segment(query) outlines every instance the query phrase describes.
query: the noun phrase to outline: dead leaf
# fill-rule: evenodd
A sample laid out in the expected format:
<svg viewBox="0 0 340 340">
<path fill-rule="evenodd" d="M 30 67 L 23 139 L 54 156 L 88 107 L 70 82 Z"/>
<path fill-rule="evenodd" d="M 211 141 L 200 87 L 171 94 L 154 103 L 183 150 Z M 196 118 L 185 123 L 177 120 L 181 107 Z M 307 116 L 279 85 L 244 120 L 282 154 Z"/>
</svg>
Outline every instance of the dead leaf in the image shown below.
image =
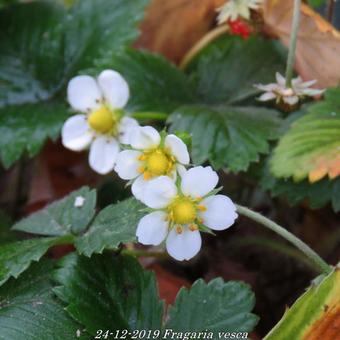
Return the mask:
<svg viewBox="0 0 340 340">
<path fill-rule="evenodd" d="M 305 4 L 302 4 L 301 11 L 301 16 L 296 55 L 296 62 L 295 66 L 297 71 L 305 81 L 313 79 L 319 80 L 316 86 L 321 88 L 337 86 L 340 80 L 340 32 L 337 30 L 318 14 Z M 264 14 L 265 32 L 279 38 L 284 45 L 289 46 L 290 33 L 293 10 L 293 0 L 267 0 L 264 4 Z"/>
<path fill-rule="evenodd" d="M 145 20 L 141 26 L 142 33 L 135 45 L 138 48 L 146 48 L 152 51 L 162 54 L 172 61 L 178 63 L 189 49 L 212 28 L 216 25 L 216 9 L 226 2 L 223 0 L 173 0 L 169 1 L 159 0 L 153 0 L 147 12 Z"/>
</svg>

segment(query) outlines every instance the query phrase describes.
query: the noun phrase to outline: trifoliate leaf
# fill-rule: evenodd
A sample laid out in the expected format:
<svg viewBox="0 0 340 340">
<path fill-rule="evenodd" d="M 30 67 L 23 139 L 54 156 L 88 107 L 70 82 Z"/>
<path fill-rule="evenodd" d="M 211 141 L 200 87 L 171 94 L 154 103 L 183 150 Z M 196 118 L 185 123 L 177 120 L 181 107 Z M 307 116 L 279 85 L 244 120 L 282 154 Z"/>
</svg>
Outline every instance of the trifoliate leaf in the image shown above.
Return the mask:
<svg viewBox="0 0 340 340">
<path fill-rule="evenodd" d="M 96 199 L 96 190 L 91 190 L 87 187 L 82 188 L 73 192 L 67 196 L 34 213 L 18 222 L 13 227 L 14 230 L 22 231 L 34 234 L 47 235 L 52 236 L 74 234 L 82 232 L 88 225 L 92 219 L 95 213 Z M 80 196 L 85 199 L 82 206 L 75 206 L 76 198 Z"/>
<path fill-rule="evenodd" d="M 89 332 L 95 336 L 97 329 L 124 329 L 128 330 L 143 329 L 148 330 L 161 328 L 163 307 L 163 303 L 159 300 L 155 280 L 153 273 L 145 271 L 135 259 L 125 256 L 118 256 L 113 254 L 95 255 L 89 258 L 72 254 L 62 259 L 60 264 L 61 268 L 55 273 L 55 278 L 60 287 L 56 287 L 54 290 L 58 297 L 67 304 L 66 311 L 76 320 L 84 324 Z"/>
<path fill-rule="evenodd" d="M 226 167 L 232 171 L 239 171 L 247 169 L 250 162 L 257 161 L 260 153 L 267 153 L 269 149 L 268 141 L 275 138 L 277 135 L 281 120 L 278 117 L 276 111 L 263 108 L 249 107 L 218 107 L 214 108 L 206 106 L 186 106 L 178 108 L 169 118 L 172 131 L 189 131 L 192 135 L 192 158 L 195 165 L 209 160 L 215 168 Z"/>
<path fill-rule="evenodd" d="M 16 278 L 29 267 L 32 261 L 38 261 L 47 251 L 51 247 L 58 244 L 62 244 L 67 243 L 68 240 L 67 237 L 57 237 L 55 238 L 44 238 L 34 239 L 10 243 L 0 246 L 0 285 L 7 281 L 11 276 Z"/>
<path fill-rule="evenodd" d="M 253 84 L 262 83 L 264 84 L 272 82 L 276 71 L 283 72 L 285 64 L 284 53 L 280 50 L 277 42 L 259 37 L 252 37 L 246 40 L 239 37 L 231 36 L 224 36 L 209 44 L 193 61 L 189 66 L 188 73 L 192 79 L 196 89 L 198 99 L 206 103 L 216 104 L 238 102 L 243 100 L 258 93 L 258 91 Z"/>
<path fill-rule="evenodd" d="M 73 320 L 64 310 L 61 304 L 56 298 L 52 291 L 52 287 L 49 278 L 52 268 L 52 262 L 42 261 L 32 265 L 30 269 L 17 280 L 11 279 L 5 285 L 0 288 L 0 339 L 7 340 L 23 340 L 52 339 L 56 340 L 77 339 L 79 334 L 79 339 L 89 339 L 88 334 L 84 333 L 83 327 Z"/>
<path fill-rule="evenodd" d="M 106 58 L 97 63 L 96 68 L 91 72 L 96 74 L 101 70 L 107 68 L 111 68 L 116 70 L 122 74 L 129 84 L 131 95 L 128 105 L 128 109 L 133 112 L 138 111 L 150 111 L 170 112 L 180 105 L 193 102 L 193 96 L 188 79 L 181 71 L 163 57 L 152 53 L 133 50 L 128 50 L 120 54 L 116 54 L 110 58 Z"/>
<path fill-rule="evenodd" d="M 326 92 L 325 100 L 309 106 L 305 115 L 294 122 L 291 127 L 281 139 L 275 150 L 271 163 L 271 170 L 276 177 L 284 178 L 291 177 L 297 181 L 308 177 L 310 182 L 315 182 L 327 176 L 332 179 L 340 175 L 340 88 L 330 89 Z"/>
<path fill-rule="evenodd" d="M 304 180 L 299 182 L 295 182 L 290 179 L 278 179 L 269 174 L 266 173 L 261 180 L 261 184 L 265 190 L 269 190 L 272 196 L 275 197 L 281 196 L 286 197 L 288 201 L 291 205 L 295 205 L 305 200 L 308 201 L 310 208 L 314 209 L 321 208 L 330 202 L 335 212 L 340 212 L 340 178 L 333 180 L 323 179 L 313 184 L 308 182 L 308 180 Z"/>
<path fill-rule="evenodd" d="M 340 305 L 340 270 L 335 268 L 335 271 L 323 279 L 321 283 L 312 285 L 285 313 L 283 317 L 275 327 L 270 332 L 265 338 L 265 340 L 307 339 L 311 340 L 316 339 L 331 340 L 336 339 L 339 335 L 339 329 L 340 315 L 339 311 Z"/>
<path fill-rule="evenodd" d="M 83 255 L 90 256 L 94 253 L 101 253 L 106 248 L 115 249 L 122 243 L 132 242 L 135 241 L 136 228 L 139 220 L 145 213 L 139 211 L 144 207 L 141 203 L 134 199 L 131 198 L 116 204 L 111 205 L 102 210 L 96 217 L 89 228 L 86 233 L 78 238 L 75 243 L 77 250 Z"/>
<path fill-rule="evenodd" d="M 190 289 L 182 288 L 176 298 L 174 305 L 170 308 L 168 321 L 165 328 L 177 331 L 210 331 L 214 332 L 214 339 L 223 338 L 223 332 L 248 332 L 253 330 L 259 318 L 251 312 L 254 307 L 255 301 L 254 295 L 249 286 L 241 282 L 235 282 L 231 281 L 226 283 L 218 277 L 207 284 L 202 280 L 196 281 Z M 219 337 L 219 332 L 221 332 L 222 337 Z"/>
<path fill-rule="evenodd" d="M 0 154 L 1 160 L 5 167 L 8 167 L 20 158 L 26 150 L 30 156 L 36 155 L 40 150 L 47 138 L 57 139 L 61 126 L 68 115 L 67 108 L 64 104 L 60 104 L 55 102 L 42 102 L 36 104 L 14 105 L 5 107 L 0 109 Z"/>
</svg>

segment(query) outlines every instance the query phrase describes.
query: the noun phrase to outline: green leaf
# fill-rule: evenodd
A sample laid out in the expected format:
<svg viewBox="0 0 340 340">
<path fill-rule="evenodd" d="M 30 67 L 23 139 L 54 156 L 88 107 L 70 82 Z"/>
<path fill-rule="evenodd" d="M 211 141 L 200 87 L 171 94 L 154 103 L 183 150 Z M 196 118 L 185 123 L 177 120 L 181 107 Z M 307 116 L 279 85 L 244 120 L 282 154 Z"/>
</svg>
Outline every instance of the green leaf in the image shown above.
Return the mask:
<svg viewBox="0 0 340 340">
<path fill-rule="evenodd" d="M 250 38 L 246 40 L 239 37 L 231 36 L 225 36 L 218 39 L 206 47 L 193 61 L 189 66 L 188 71 L 189 76 L 191 77 L 196 88 L 197 97 L 203 102 L 217 104 L 224 103 L 239 102 L 258 93 L 258 91 L 253 85 L 259 83 L 269 83 L 273 81 L 274 76 L 276 71 L 283 72 L 285 65 L 285 54 L 281 51 L 278 43 L 273 40 L 269 40 L 256 36 Z"/>
<path fill-rule="evenodd" d="M 117 249 L 120 244 L 135 241 L 136 228 L 139 220 L 145 213 L 140 211 L 144 206 L 139 202 L 132 198 L 131 198 L 107 207 L 98 214 L 85 234 L 76 239 L 75 245 L 78 251 L 86 256 L 90 256 L 94 253 L 101 253 L 105 248 Z"/>
<path fill-rule="evenodd" d="M 35 264 L 24 274 L 17 280 L 11 279 L 5 285 L 0 288 L 0 328 L 1 330 L 0 339 L 7 340 L 26 340 L 49 339 L 59 340 L 76 339 L 79 332 L 83 335 L 80 339 L 89 338 L 84 336 L 81 326 L 74 321 L 64 310 L 53 294 L 49 276 L 52 269 L 52 262 L 42 261 Z"/>
<path fill-rule="evenodd" d="M 73 254 L 63 258 L 60 265 L 61 269 L 56 272 L 55 276 L 56 280 L 61 286 L 54 289 L 58 297 L 67 304 L 66 310 L 74 319 L 84 324 L 89 332 L 94 335 L 98 329 L 125 329 L 129 330 L 142 329 L 148 330 L 153 329 L 160 329 L 162 321 L 163 303 L 159 300 L 155 281 L 154 274 L 143 270 L 137 260 L 126 256 L 116 256 L 111 254 L 95 255 L 89 258 Z"/>
<path fill-rule="evenodd" d="M 178 108 L 169 118 L 172 131 L 189 131 L 192 135 L 192 158 L 195 165 L 209 160 L 215 168 L 226 167 L 232 171 L 246 170 L 251 162 L 259 160 L 259 153 L 268 153 L 269 149 L 268 141 L 276 137 L 281 120 L 278 117 L 276 111 L 263 108 L 249 107 L 219 107 L 213 108 L 205 106 L 186 106 Z"/>
<path fill-rule="evenodd" d="M 318 8 L 320 7 L 326 3 L 326 0 L 308 0 L 308 4 L 312 7 L 314 8 Z"/>
<path fill-rule="evenodd" d="M 0 247 L 0 285 L 7 281 L 11 276 L 16 278 L 27 269 L 30 265 L 32 261 L 38 261 L 47 251 L 51 247 L 58 244 L 63 244 L 68 240 L 63 237 L 58 237 L 56 238 L 44 238 L 34 239 L 10 243 Z"/>
<path fill-rule="evenodd" d="M 307 339 L 336 339 L 339 334 L 339 329 L 338 325 L 340 320 L 339 318 L 340 294 L 340 271 L 337 267 L 335 271 L 325 278 L 318 284 L 313 284 L 285 313 L 283 317 L 275 327 L 270 332 L 265 338 L 265 340 Z"/>
<path fill-rule="evenodd" d="M 325 95 L 325 100 L 309 106 L 305 115 L 293 122 L 292 126 L 280 140 L 278 145 L 275 150 L 271 162 L 271 169 L 275 177 L 283 178 L 292 177 L 297 181 L 309 177 L 310 182 L 314 182 L 319 180 L 328 174 L 330 178 L 334 178 L 340 175 L 340 158 L 339 154 L 340 146 L 340 88 L 334 88 L 327 91 Z"/>
<path fill-rule="evenodd" d="M 203 331 L 207 330 L 215 333 L 214 339 L 219 339 L 217 332 L 248 332 L 254 329 L 259 317 L 251 313 L 255 303 L 254 295 L 248 285 L 240 282 L 235 282 L 231 281 L 226 283 L 220 278 L 216 278 L 207 284 L 202 279 L 196 281 L 190 289 L 182 288 L 176 298 L 175 304 L 170 308 L 169 315 L 170 320 L 166 324 L 165 328 L 177 331 Z"/>
<path fill-rule="evenodd" d="M 14 106 L 8 106 L 0 109 L 0 157 L 5 167 L 8 167 L 18 160 L 26 150 L 30 156 L 36 155 L 40 150 L 47 138 L 55 139 L 57 138 L 62 125 L 68 115 L 66 105 L 53 102 L 42 102 L 35 104 L 29 104 Z"/>
<path fill-rule="evenodd" d="M 128 104 L 128 109 L 133 112 L 136 111 L 151 111 L 170 112 L 180 105 L 192 102 L 193 98 L 189 82 L 183 73 L 166 59 L 156 54 L 129 49 L 124 52 L 116 54 L 110 58 L 106 58 L 97 63 L 95 70 L 90 71 L 94 74 L 98 74 L 99 71 L 106 68 L 111 68 L 116 70 L 121 73 L 128 82 L 130 88 L 131 94 L 130 100 Z"/>
<path fill-rule="evenodd" d="M 142 19 L 147 0 L 78 0 L 75 5 L 68 9 L 56 2 L 50 1 L 39 1 L 11 6 L 0 12 L 0 105 L 16 104 L 39 101 L 49 99 L 57 93 L 77 70 L 86 67 L 90 67 L 95 59 L 114 52 L 131 43 L 138 36 L 137 23 Z"/>
<path fill-rule="evenodd" d="M 22 231 L 35 234 L 54 236 L 67 235 L 71 233 L 77 234 L 85 230 L 95 214 L 96 198 L 96 190 L 91 190 L 87 187 L 82 188 L 73 192 L 62 199 L 57 201 L 25 218 L 20 221 L 13 226 L 14 230 Z M 85 199 L 83 206 L 79 207 L 75 207 L 75 200 L 79 195 Z"/>
</svg>

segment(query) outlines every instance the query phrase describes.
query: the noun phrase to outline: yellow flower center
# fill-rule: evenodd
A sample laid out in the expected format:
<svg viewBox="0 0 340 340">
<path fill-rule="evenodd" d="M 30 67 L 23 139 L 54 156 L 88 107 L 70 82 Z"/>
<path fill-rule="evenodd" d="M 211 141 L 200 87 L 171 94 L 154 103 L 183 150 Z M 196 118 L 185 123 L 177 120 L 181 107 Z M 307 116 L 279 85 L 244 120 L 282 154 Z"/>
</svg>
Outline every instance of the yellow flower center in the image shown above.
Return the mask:
<svg viewBox="0 0 340 340">
<path fill-rule="evenodd" d="M 88 122 L 91 128 L 97 132 L 99 133 L 106 134 L 111 133 L 109 134 L 114 134 L 117 126 L 118 118 L 116 112 L 112 110 L 105 106 L 101 106 L 100 108 L 90 113 L 88 117 Z"/>
<path fill-rule="evenodd" d="M 201 198 L 194 199 L 190 197 L 184 196 L 177 196 L 173 201 L 167 208 L 167 219 L 170 223 L 170 228 L 174 227 L 177 233 L 182 234 L 184 226 L 188 227 L 190 231 L 194 231 L 199 230 L 199 225 L 204 223 L 203 219 L 199 216 L 199 212 L 207 211 L 207 209 L 204 205 L 200 204 Z"/>
<path fill-rule="evenodd" d="M 151 151 L 147 151 L 139 157 L 139 161 L 143 161 L 143 165 L 139 168 L 139 172 L 143 174 L 144 179 L 148 180 L 154 177 L 165 175 L 171 175 L 172 169 L 173 171 L 175 161 L 174 157 L 169 154 L 164 148 L 158 148 Z"/>
<path fill-rule="evenodd" d="M 185 198 L 175 200 L 170 209 L 170 214 L 175 224 L 188 224 L 193 222 L 196 218 L 197 212 L 196 207 L 194 202 L 189 199 Z"/>
</svg>

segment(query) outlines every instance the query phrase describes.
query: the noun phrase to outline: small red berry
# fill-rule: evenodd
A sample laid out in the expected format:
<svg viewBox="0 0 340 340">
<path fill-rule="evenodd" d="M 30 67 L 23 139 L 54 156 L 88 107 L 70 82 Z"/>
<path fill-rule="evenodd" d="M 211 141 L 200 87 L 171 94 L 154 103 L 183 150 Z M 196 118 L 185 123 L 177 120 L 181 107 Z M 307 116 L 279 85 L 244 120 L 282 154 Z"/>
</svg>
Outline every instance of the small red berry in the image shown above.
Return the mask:
<svg viewBox="0 0 340 340">
<path fill-rule="evenodd" d="M 239 19 L 235 19 L 237 20 L 229 20 L 228 23 L 229 26 L 232 34 L 234 35 L 238 35 L 245 39 L 249 38 L 250 35 L 252 31 L 251 27 L 245 22 Z"/>
</svg>

